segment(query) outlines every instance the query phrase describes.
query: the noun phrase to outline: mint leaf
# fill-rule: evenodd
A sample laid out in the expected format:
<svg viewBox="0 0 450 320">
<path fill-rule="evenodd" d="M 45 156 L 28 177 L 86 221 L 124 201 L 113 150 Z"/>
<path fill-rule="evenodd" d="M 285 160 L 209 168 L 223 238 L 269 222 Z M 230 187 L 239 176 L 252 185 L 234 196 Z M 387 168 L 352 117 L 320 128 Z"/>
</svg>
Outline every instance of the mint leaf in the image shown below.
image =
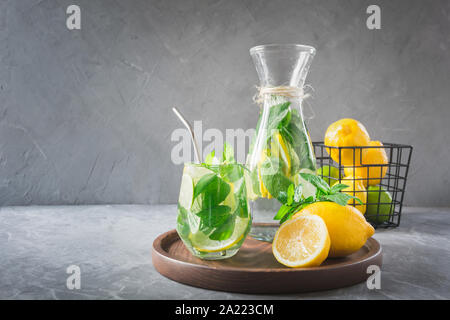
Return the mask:
<svg viewBox="0 0 450 320">
<path fill-rule="evenodd" d="M 223 146 L 223 150 L 222 155 L 219 159 L 215 157 L 215 150 L 214 150 L 206 156 L 204 164 L 209 165 L 217 165 L 225 163 L 234 163 L 236 162 L 234 158 L 234 151 L 230 144 L 229 145 L 226 141 Z"/>
<path fill-rule="evenodd" d="M 236 209 L 235 214 L 236 212 L 238 216 L 242 218 L 248 218 L 249 214 L 248 200 L 247 197 L 247 187 L 245 181 L 243 180 L 238 189 L 235 193 L 238 206 Z"/>
<path fill-rule="evenodd" d="M 336 183 L 336 184 L 332 186 L 330 190 L 330 194 L 332 194 L 340 192 L 340 191 L 349 187 L 348 185 Z"/>
<path fill-rule="evenodd" d="M 286 204 L 289 205 L 291 205 L 294 200 L 294 196 L 295 190 L 294 184 L 290 184 L 292 185 L 289 185 L 287 192 L 287 200 Z"/>
<path fill-rule="evenodd" d="M 235 224 L 235 215 L 229 215 L 229 216 L 224 223 L 217 228 L 214 232 L 209 235 L 209 238 L 213 240 L 221 241 L 229 239 L 233 233 Z"/>
<path fill-rule="evenodd" d="M 179 205 L 178 206 L 177 226 L 177 230 L 182 237 L 188 237 L 190 230 L 189 224 L 187 220 L 187 216 L 188 214 L 187 210 L 183 207 Z"/>
<path fill-rule="evenodd" d="M 288 220 L 292 218 L 292 217 L 296 212 L 295 210 L 291 210 L 290 212 L 283 217 L 280 221 L 281 224 Z"/>
<path fill-rule="evenodd" d="M 224 178 L 226 181 L 230 182 L 234 182 L 242 178 L 243 176 L 243 169 L 244 168 L 239 165 L 235 164 L 224 164 L 220 166 L 219 171 L 220 176 Z"/>
<path fill-rule="evenodd" d="M 291 207 L 287 205 L 282 205 L 273 219 L 276 220 L 281 220 L 285 215 L 286 214 L 291 210 Z"/>
<path fill-rule="evenodd" d="M 351 199 L 355 199 L 356 200 L 361 204 L 363 204 L 363 203 L 359 198 L 349 195 L 345 193 L 337 193 L 335 194 L 322 196 L 321 199 L 322 201 L 326 201 L 326 200 L 334 202 L 342 206 L 346 206 L 347 205 L 349 200 Z"/>
<path fill-rule="evenodd" d="M 321 191 L 325 194 L 328 194 L 330 190 L 330 187 L 327 182 L 318 176 L 313 174 L 304 173 L 300 173 L 300 176 L 307 181 L 314 185 L 317 189 Z"/>
<path fill-rule="evenodd" d="M 225 200 L 230 191 L 230 186 L 222 179 L 212 173 L 213 174 L 206 174 L 199 180 L 194 189 L 194 199 L 201 194 L 203 194 L 202 207 L 207 208 L 212 207 L 220 203 Z"/>
<path fill-rule="evenodd" d="M 206 156 L 205 160 L 205 164 L 210 165 L 214 164 L 215 152 L 215 150 L 214 150 Z"/>
<path fill-rule="evenodd" d="M 350 196 L 352 200 L 353 199 L 357 201 L 355 202 L 357 202 L 362 205 L 363 203 L 358 197 L 354 196 Z"/>
<path fill-rule="evenodd" d="M 283 191 L 279 191 L 278 196 L 276 197 L 279 202 L 283 204 L 287 203 L 287 192 Z"/>
<path fill-rule="evenodd" d="M 303 118 L 294 107 L 291 111 L 291 119 L 287 126 L 281 128 L 280 131 L 284 138 L 288 141 L 292 148 L 292 153 L 297 154 L 292 158 L 298 158 L 298 168 L 306 168 L 315 171 L 316 169 L 316 163 L 312 143 L 307 131 L 306 125 Z M 293 163 L 292 166 L 297 165 Z M 297 170 L 292 172 L 297 172 Z"/>
<path fill-rule="evenodd" d="M 292 199 L 296 202 L 300 202 L 301 201 L 303 188 L 301 184 L 299 184 L 295 189 L 294 194 L 294 198 Z"/>
<path fill-rule="evenodd" d="M 274 175 L 281 172 L 282 171 L 282 167 L 279 159 L 275 157 L 267 157 L 261 165 L 260 174 L 263 175 L 269 176 Z"/>
<path fill-rule="evenodd" d="M 278 159 L 273 157 L 268 157 L 263 163 L 261 167 L 261 177 L 264 185 L 267 189 L 271 196 L 277 199 L 282 203 L 286 203 L 287 199 L 287 191 L 289 187 L 293 182 L 285 176 L 280 172 L 281 168 L 280 163 Z"/>
<path fill-rule="evenodd" d="M 319 199 L 322 201 L 331 201 L 336 203 L 342 206 L 346 206 L 351 197 L 350 195 L 343 193 L 336 193 L 338 194 L 326 195 L 323 196 Z"/>
<path fill-rule="evenodd" d="M 269 138 L 273 130 L 278 129 L 280 128 L 288 122 L 286 118 L 289 117 L 289 121 L 290 119 L 289 105 L 292 103 L 288 102 L 278 104 L 274 105 L 270 108 L 268 119 L 267 132 L 267 134 Z"/>
<path fill-rule="evenodd" d="M 230 215 L 231 207 L 223 205 L 213 207 L 209 207 L 195 214 L 201 219 L 200 226 L 200 230 L 205 233 L 207 233 L 212 229 L 217 228 L 222 225 L 223 225 Z"/>
<path fill-rule="evenodd" d="M 235 162 L 234 155 L 234 151 L 230 144 L 229 145 L 226 141 L 223 146 L 222 162 L 226 162 L 230 163 L 231 162 Z"/>
<path fill-rule="evenodd" d="M 239 197 L 238 199 L 239 205 L 237 209 L 238 215 L 241 218 L 248 218 L 249 214 L 249 210 L 247 201 L 246 197 Z"/>
<path fill-rule="evenodd" d="M 278 173 L 274 175 L 262 175 L 263 184 L 271 195 L 282 203 L 286 203 L 287 199 L 286 191 L 292 183 L 289 179 L 282 174 Z"/>
<path fill-rule="evenodd" d="M 201 177 L 201 178 L 195 186 L 194 195 L 194 199 L 208 187 L 217 177 L 214 173 L 210 173 L 212 174 L 207 174 Z"/>
<path fill-rule="evenodd" d="M 285 103 L 276 104 L 270 107 L 270 109 L 265 130 L 267 130 L 266 135 L 267 139 L 271 139 L 274 130 L 280 129 L 285 127 L 290 120 L 291 117 L 289 107 L 291 103 L 289 102 L 283 102 Z M 259 132 L 259 126 L 260 124 L 258 120 L 257 132 Z M 261 120 L 261 115 L 260 118 Z"/>
</svg>

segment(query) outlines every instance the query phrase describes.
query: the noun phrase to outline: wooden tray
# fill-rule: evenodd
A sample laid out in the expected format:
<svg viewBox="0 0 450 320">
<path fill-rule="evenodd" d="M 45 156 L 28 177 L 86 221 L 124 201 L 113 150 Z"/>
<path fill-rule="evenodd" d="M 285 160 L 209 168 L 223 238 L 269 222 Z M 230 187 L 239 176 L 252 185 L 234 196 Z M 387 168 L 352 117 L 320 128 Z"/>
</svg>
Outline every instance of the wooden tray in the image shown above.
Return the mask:
<svg viewBox="0 0 450 320">
<path fill-rule="evenodd" d="M 158 236 L 153 243 L 152 257 L 153 263 L 157 271 L 164 276 L 178 282 L 201 288 L 223 291 L 246 293 L 291 293 L 324 290 L 348 286 L 365 281 L 371 275 L 366 273 L 369 265 L 382 265 L 382 252 L 380 244 L 371 237 L 359 251 L 345 258 L 328 258 L 320 267 L 306 268 L 287 268 L 277 262 L 272 253 L 271 244 L 248 237 L 237 254 L 233 258 L 216 261 L 207 261 L 196 258 L 185 247 L 175 229 Z"/>
</svg>

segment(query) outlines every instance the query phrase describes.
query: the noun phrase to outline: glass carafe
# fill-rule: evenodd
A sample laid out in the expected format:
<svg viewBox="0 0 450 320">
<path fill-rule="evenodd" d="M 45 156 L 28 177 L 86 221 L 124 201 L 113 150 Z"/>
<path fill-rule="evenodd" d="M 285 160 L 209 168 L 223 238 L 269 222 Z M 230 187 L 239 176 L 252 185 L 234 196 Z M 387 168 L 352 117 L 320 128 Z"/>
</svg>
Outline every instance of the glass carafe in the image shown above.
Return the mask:
<svg viewBox="0 0 450 320">
<path fill-rule="evenodd" d="M 316 162 L 310 137 L 304 119 L 302 107 L 302 102 L 305 96 L 303 90 L 305 79 L 315 52 L 314 47 L 294 44 L 283 45 L 264 45 L 251 48 L 250 53 L 253 59 L 260 81 L 259 94 L 256 100 L 260 107 L 259 119 L 257 123 L 255 136 L 251 144 L 247 160 L 247 166 L 250 171 L 251 182 L 252 214 L 255 222 L 274 222 L 273 218 L 277 212 L 286 196 L 287 189 L 290 184 L 297 185 L 300 181 L 299 172 L 310 172 L 316 170 Z M 265 241 L 272 241 L 277 228 L 269 225 L 265 225 L 257 227 L 253 227 L 250 233 L 253 238 Z"/>
</svg>

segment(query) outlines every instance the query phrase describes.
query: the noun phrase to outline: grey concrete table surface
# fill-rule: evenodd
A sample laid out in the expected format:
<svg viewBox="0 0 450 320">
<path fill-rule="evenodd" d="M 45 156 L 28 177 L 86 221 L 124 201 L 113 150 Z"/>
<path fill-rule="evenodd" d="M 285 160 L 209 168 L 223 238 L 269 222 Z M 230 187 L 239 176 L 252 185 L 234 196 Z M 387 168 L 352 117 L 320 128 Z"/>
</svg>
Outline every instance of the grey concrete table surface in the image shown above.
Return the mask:
<svg viewBox="0 0 450 320">
<path fill-rule="evenodd" d="M 377 230 L 375 237 L 382 244 L 384 257 L 381 278 L 381 289 L 369 290 L 364 283 L 341 289 L 303 294 L 277 295 L 250 295 L 211 291 L 180 284 L 163 277 L 154 269 L 151 259 L 151 248 L 153 240 L 161 233 L 175 227 L 176 207 L 172 205 L 149 206 L 127 205 L 110 205 L 106 206 L 10 207 L 0 208 L 0 299 L 322 299 L 450 299 L 450 208 L 405 208 L 399 229 Z M 81 289 L 69 290 L 66 286 L 67 275 L 66 270 L 69 265 L 78 265 L 81 270 Z"/>
</svg>

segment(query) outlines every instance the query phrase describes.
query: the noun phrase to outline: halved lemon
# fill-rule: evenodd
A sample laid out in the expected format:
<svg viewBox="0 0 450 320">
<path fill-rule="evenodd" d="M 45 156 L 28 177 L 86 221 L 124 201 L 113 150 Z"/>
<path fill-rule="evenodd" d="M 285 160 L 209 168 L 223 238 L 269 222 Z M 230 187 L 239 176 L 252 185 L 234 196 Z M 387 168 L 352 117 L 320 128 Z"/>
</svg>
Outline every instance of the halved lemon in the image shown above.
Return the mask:
<svg viewBox="0 0 450 320">
<path fill-rule="evenodd" d="M 304 215 L 288 221 L 282 224 L 276 233 L 272 246 L 273 253 L 278 262 L 289 267 L 311 267 L 318 266 L 327 258 L 330 248 L 330 239 L 326 225 L 323 219 L 317 216 L 309 215 Z"/>
<path fill-rule="evenodd" d="M 251 220 L 247 218 L 243 219 L 239 217 L 236 217 L 235 227 L 233 232 L 229 239 L 221 241 L 213 240 L 203 233 L 202 232 L 192 233 L 189 236 L 192 246 L 199 251 L 206 252 L 217 252 L 229 249 L 243 239 L 246 234 L 247 229 Z"/>
</svg>

